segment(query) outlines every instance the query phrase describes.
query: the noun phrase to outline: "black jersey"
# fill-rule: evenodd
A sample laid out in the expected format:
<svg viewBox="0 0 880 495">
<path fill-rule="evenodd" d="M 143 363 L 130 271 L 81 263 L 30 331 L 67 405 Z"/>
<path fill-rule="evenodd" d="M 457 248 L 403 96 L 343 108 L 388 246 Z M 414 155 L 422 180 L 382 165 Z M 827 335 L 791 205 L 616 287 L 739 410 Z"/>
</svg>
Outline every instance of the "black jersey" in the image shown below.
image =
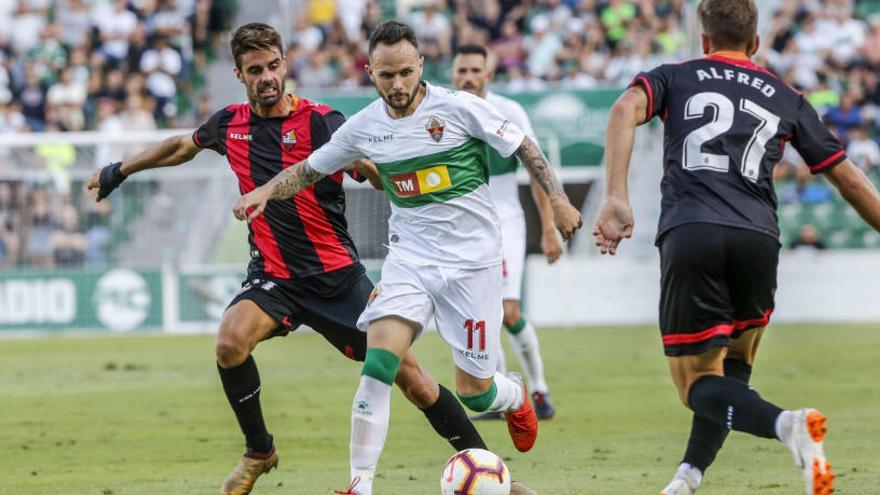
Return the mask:
<svg viewBox="0 0 880 495">
<path fill-rule="evenodd" d="M 347 230 L 342 172 L 337 172 L 286 200 L 270 201 L 263 213 L 249 225 L 249 239 L 252 260 L 248 268 L 249 273 L 264 273 L 280 279 L 302 278 L 335 271 L 358 262 L 354 244 Z M 295 97 L 294 109 L 286 116 L 265 119 L 252 114 L 247 103 L 232 105 L 216 113 L 193 134 L 193 140 L 199 147 L 212 149 L 225 156 L 238 179 L 241 193 L 245 194 L 266 183 L 285 168 L 305 159 L 315 150 L 330 140 L 332 134 L 345 120 L 340 113 L 326 106 Z"/>
<path fill-rule="evenodd" d="M 753 230 L 778 237 L 777 202 L 772 180 L 772 168 L 781 160 L 785 144 L 790 141 L 814 174 L 827 171 L 847 158 L 839 142 L 827 129 L 806 99 L 766 70 L 743 58 L 716 54 L 675 65 L 664 65 L 638 75 L 630 86 L 640 85 L 648 95 L 647 120 L 658 114 L 665 121 L 664 142 L 664 176 L 661 184 L 662 204 L 658 238 L 674 227 L 688 223 L 712 223 Z"/>
</svg>

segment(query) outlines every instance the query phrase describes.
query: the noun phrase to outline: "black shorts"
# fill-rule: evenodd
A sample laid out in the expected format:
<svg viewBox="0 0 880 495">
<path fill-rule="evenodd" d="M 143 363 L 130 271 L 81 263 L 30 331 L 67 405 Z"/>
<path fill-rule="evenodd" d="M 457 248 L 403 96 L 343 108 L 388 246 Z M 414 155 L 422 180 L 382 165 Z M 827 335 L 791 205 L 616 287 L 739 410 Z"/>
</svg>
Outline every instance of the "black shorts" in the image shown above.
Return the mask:
<svg viewBox="0 0 880 495">
<path fill-rule="evenodd" d="M 273 336 L 284 336 L 304 323 L 318 332 L 339 351 L 352 360 L 364 361 L 366 349 L 366 333 L 357 329 L 356 324 L 358 318 L 366 306 L 373 287 L 361 264 L 357 263 L 348 267 L 325 274 L 293 280 L 275 278 L 262 273 L 251 273 L 243 283 L 242 288 L 228 306 L 233 305 L 242 300 L 251 300 L 279 323 Z"/>
<path fill-rule="evenodd" d="M 714 347 L 727 346 L 746 330 L 767 325 L 774 306 L 774 296 L 777 285 L 777 268 L 780 245 L 775 238 L 755 231 L 706 223 L 693 223 L 679 226 L 664 234 L 659 243 L 661 263 L 660 327 L 666 356 L 675 356 L 700 354 Z"/>
</svg>

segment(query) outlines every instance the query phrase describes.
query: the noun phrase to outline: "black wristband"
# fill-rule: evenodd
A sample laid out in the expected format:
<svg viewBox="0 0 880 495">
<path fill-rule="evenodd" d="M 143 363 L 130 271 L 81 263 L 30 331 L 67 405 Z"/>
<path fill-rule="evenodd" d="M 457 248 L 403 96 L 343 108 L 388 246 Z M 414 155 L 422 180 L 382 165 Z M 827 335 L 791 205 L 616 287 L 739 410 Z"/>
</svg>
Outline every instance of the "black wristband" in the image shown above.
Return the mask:
<svg viewBox="0 0 880 495">
<path fill-rule="evenodd" d="M 104 199 L 126 179 L 126 177 L 121 171 L 122 162 L 114 162 L 102 169 L 99 178 L 100 187 L 98 193 L 98 200 Z"/>
</svg>

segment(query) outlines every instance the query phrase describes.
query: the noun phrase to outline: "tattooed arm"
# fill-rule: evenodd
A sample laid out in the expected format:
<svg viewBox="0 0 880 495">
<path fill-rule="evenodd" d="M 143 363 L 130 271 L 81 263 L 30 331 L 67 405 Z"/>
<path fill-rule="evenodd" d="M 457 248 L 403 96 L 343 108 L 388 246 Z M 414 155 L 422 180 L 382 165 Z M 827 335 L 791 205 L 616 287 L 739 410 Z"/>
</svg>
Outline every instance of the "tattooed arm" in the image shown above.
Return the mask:
<svg viewBox="0 0 880 495">
<path fill-rule="evenodd" d="M 527 137 L 525 137 L 516 152 L 516 153 L 531 175 L 548 195 L 551 201 L 560 197 L 565 198 L 565 194 L 552 169 L 537 144 Z"/>
<path fill-rule="evenodd" d="M 233 209 L 234 216 L 240 220 L 245 220 L 249 223 L 263 212 L 268 201 L 291 198 L 310 185 L 317 182 L 327 176 L 310 167 L 307 159 L 285 169 L 265 184 L 240 197 Z"/>
<path fill-rule="evenodd" d="M 548 195 L 553 212 L 554 222 L 564 239 L 569 240 L 576 230 L 581 227 L 582 223 L 581 215 L 571 204 L 540 148 L 529 138 L 525 137 L 516 153 L 534 179 Z"/>
<path fill-rule="evenodd" d="M 265 186 L 271 189 L 271 195 L 269 199 L 276 200 L 290 198 L 309 186 L 317 182 L 327 175 L 310 168 L 308 158 L 282 171 L 269 181 Z"/>
</svg>

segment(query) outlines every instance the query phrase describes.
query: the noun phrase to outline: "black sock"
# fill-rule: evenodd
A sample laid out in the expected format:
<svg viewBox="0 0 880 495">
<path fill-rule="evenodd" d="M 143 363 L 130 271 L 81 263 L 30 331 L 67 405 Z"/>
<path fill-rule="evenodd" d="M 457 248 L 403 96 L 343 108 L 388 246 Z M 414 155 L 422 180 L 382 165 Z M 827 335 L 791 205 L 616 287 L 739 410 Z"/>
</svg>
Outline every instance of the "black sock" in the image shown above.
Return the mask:
<svg viewBox="0 0 880 495">
<path fill-rule="evenodd" d="M 705 417 L 694 414 L 692 421 L 692 427 L 685 454 L 682 463 L 687 463 L 697 468 L 704 473 L 709 466 L 713 463 L 729 432 L 726 427 Z M 738 359 L 728 358 L 724 360 L 724 376 L 748 384 L 750 379 L 752 366 Z"/>
<path fill-rule="evenodd" d="M 246 438 L 247 449 L 259 452 L 270 452 L 273 446 L 273 440 L 266 428 L 262 414 L 259 398 L 261 385 L 258 371 L 254 360 L 251 355 L 242 364 L 228 369 L 223 368 L 218 364 L 218 369 L 226 396 L 235 414 L 241 429 Z"/>
<path fill-rule="evenodd" d="M 741 381 L 731 378 L 712 375 L 706 375 L 697 380 L 691 387 L 688 396 L 688 401 L 695 414 L 711 420 L 729 429 L 740 431 L 764 438 L 776 438 L 775 429 L 775 422 L 782 409 L 760 397 L 757 392 Z"/>
<path fill-rule="evenodd" d="M 439 384 L 439 396 L 437 401 L 432 405 L 422 410 L 432 426 L 438 434 L 449 442 L 453 447 L 457 451 L 473 448 L 488 450 L 486 445 L 467 415 L 461 404 L 450 391 Z"/>
</svg>

